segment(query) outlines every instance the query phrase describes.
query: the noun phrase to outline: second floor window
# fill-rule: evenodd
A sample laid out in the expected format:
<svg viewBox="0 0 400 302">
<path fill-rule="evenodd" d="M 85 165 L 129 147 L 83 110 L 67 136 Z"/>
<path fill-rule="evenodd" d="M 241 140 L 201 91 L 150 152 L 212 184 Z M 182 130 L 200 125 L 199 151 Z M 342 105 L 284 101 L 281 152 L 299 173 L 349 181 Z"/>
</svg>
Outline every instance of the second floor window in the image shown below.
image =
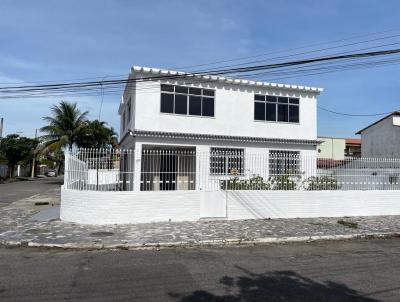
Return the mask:
<svg viewBox="0 0 400 302">
<path fill-rule="evenodd" d="M 161 104 L 160 108 L 162 113 L 169 113 L 185 115 L 203 116 L 210 117 L 214 117 L 214 108 L 215 92 L 214 90 L 201 88 L 161 84 Z"/>
<path fill-rule="evenodd" d="M 273 96 L 265 95 L 257 95 L 257 93 L 254 97 L 254 119 L 256 120 L 278 122 L 299 123 L 299 108 L 300 106 L 298 98 L 282 97 Z"/>
</svg>

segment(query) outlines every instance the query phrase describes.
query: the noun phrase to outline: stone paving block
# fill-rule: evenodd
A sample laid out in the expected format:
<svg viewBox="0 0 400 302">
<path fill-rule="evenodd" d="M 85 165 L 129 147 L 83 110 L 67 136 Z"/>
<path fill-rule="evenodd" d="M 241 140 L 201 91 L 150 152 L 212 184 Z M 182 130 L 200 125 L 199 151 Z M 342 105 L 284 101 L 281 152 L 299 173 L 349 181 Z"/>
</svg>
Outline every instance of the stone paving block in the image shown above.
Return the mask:
<svg viewBox="0 0 400 302">
<path fill-rule="evenodd" d="M 13 246 L 23 245 L 65 248 L 132 248 L 155 247 L 220 245 L 273 243 L 280 242 L 336 239 L 346 239 L 370 236 L 387 236 L 400 235 L 400 216 L 378 216 L 333 218 L 276 219 L 244 220 L 229 221 L 225 220 L 186 222 L 164 222 L 129 225 L 82 225 L 55 220 L 41 221 L 35 221 L 28 219 L 34 215 L 51 207 L 48 206 L 34 206 L 35 202 L 45 199 L 51 205 L 59 205 L 59 196 L 56 192 L 49 193 L 44 196 L 39 194 L 13 203 L 1 208 L 0 215 L 0 243 Z M 340 219 L 356 223 L 358 228 L 351 228 L 338 223 Z M 107 234 L 107 236 L 96 236 L 92 234 Z"/>
</svg>

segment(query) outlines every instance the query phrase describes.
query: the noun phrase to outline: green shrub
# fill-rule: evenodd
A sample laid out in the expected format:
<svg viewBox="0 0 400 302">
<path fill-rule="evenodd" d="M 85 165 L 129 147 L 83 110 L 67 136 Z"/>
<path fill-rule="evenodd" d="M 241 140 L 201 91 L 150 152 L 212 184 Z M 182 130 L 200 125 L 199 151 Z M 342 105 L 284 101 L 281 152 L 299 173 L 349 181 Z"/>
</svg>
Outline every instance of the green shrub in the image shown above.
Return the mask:
<svg viewBox="0 0 400 302">
<path fill-rule="evenodd" d="M 265 181 L 262 176 L 256 175 L 248 179 L 239 179 L 239 177 L 235 176 L 227 180 L 220 180 L 220 189 L 225 190 L 296 190 L 300 179 L 300 175 L 294 175 L 287 174 L 271 177 L 270 177 Z"/>
<path fill-rule="evenodd" d="M 340 188 L 340 187 L 337 181 L 334 177 L 328 176 L 311 176 L 304 181 L 303 186 L 306 190 L 312 191 L 321 190 L 336 190 Z"/>
<path fill-rule="evenodd" d="M 270 177 L 270 179 L 272 190 L 296 190 L 298 186 L 298 183 L 300 179 L 300 175 L 296 175 L 284 174 L 283 175 L 273 176 L 275 177 Z"/>
</svg>

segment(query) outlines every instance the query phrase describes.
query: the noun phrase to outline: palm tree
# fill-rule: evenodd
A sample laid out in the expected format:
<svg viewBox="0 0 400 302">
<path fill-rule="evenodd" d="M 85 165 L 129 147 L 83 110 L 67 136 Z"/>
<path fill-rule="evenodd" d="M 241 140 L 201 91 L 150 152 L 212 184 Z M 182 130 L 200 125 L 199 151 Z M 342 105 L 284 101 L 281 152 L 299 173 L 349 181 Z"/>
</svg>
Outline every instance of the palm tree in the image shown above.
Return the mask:
<svg viewBox="0 0 400 302">
<path fill-rule="evenodd" d="M 82 132 L 82 135 L 79 136 L 77 140 L 77 145 L 82 147 L 93 148 L 108 148 L 117 146 L 117 135 L 112 127 L 107 127 L 107 122 L 96 120 L 88 121 Z"/>
<path fill-rule="evenodd" d="M 40 129 L 40 131 L 46 133 L 41 138 L 43 142 L 42 148 L 55 151 L 60 150 L 67 145 L 70 151 L 71 151 L 74 144 L 78 142 L 83 130 L 87 123 L 87 118 L 88 111 L 82 112 L 77 108 L 77 104 L 63 101 L 58 105 L 51 106 L 52 116 L 43 117 L 44 121 L 48 122 L 48 124 Z"/>
</svg>

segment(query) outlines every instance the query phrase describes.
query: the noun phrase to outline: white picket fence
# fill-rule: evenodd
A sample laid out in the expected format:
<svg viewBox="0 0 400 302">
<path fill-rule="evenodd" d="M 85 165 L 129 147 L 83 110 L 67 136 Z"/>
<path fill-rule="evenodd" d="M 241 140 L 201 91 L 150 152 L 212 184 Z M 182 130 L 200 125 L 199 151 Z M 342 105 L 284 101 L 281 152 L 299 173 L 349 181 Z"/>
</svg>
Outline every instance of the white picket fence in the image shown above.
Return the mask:
<svg viewBox="0 0 400 302">
<path fill-rule="evenodd" d="M 296 190 L 309 191 L 342 190 L 400 190 L 400 159 L 394 158 L 347 158 L 343 160 L 318 159 L 314 156 L 303 156 L 300 152 L 290 151 L 272 151 L 260 153 L 251 153 L 241 149 L 212 150 L 208 152 L 197 152 L 191 149 L 145 149 L 140 152 L 136 152 L 132 150 L 80 149 L 66 154 L 65 173 L 65 189 L 92 191 L 178 191 L 263 190 Z"/>
</svg>

